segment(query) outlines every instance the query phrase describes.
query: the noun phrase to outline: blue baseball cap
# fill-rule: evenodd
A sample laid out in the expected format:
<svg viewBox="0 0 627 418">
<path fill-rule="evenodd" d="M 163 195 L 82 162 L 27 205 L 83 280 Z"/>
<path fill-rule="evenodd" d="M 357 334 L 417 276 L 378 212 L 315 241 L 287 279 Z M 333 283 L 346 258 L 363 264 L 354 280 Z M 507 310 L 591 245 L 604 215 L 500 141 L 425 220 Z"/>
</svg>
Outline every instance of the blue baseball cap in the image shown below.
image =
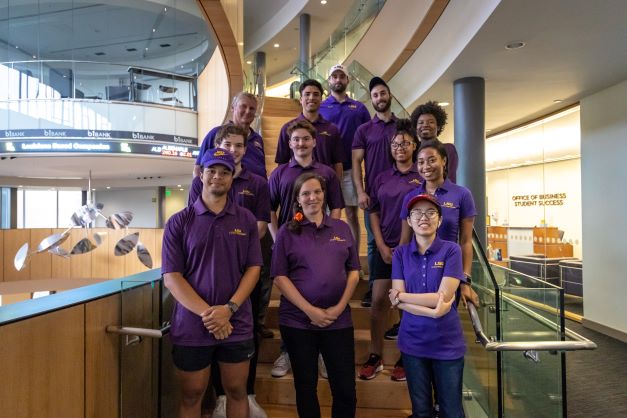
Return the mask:
<svg viewBox="0 0 627 418">
<path fill-rule="evenodd" d="M 222 165 L 228 168 L 231 172 L 235 172 L 235 163 L 233 157 L 229 151 L 219 148 L 214 148 L 206 151 L 203 156 L 201 162 L 201 166 L 204 168 L 210 167 L 214 165 Z"/>
</svg>

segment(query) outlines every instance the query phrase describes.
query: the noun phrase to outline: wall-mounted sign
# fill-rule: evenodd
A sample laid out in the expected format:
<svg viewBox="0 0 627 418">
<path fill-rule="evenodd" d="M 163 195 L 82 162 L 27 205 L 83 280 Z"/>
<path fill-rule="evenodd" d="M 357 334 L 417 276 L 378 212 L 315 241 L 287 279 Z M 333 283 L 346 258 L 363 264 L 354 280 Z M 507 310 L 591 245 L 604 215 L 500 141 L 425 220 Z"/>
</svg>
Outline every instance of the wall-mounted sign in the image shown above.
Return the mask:
<svg viewBox="0 0 627 418">
<path fill-rule="evenodd" d="M 511 196 L 515 207 L 523 207 L 546 206 L 563 206 L 567 197 L 567 193 L 555 193 L 551 194 L 537 194 L 517 195 Z"/>
<path fill-rule="evenodd" d="M 0 140 L 12 140 L 16 139 L 23 140 L 40 139 L 63 138 L 70 139 L 123 140 L 172 143 L 196 146 L 198 142 L 196 138 L 177 135 L 172 135 L 156 133 L 111 130 L 113 131 L 93 130 L 65 129 L 12 129 L 10 130 L 0 130 Z"/>
<path fill-rule="evenodd" d="M 20 140 L 14 141 L 6 141 L 0 142 L 0 153 L 11 154 L 25 153 L 29 154 L 42 153 L 40 154 L 59 153 L 125 154 L 157 155 L 167 157 L 197 158 L 199 151 L 199 147 L 173 144 L 157 144 L 115 141 L 99 140 L 68 140 L 60 139 L 58 140 L 24 141 Z"/>
</svg>

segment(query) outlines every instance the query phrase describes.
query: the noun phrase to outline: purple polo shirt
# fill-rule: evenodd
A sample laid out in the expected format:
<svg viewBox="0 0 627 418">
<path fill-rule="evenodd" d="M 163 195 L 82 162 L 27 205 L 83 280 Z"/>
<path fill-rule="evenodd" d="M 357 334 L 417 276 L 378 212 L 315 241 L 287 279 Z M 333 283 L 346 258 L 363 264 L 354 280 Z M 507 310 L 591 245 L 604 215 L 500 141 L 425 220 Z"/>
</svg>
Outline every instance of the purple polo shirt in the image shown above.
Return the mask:
<svg viewBox="0 0 627 418">
<path fill-rule="evenodd" d="M 420 186 L 423 181 L 422 177 L 418 174 L 417 167 L 413 163 L 412 166 L 408 171 L 403 173 L 397 169 L 395 165 L 390 169 L 384 171 L 377 176 L 373 184 L 372 190 L 371 201 L 369 212 L 379 213 L 381 231 L 386 245 L 391 248 L 395 248 L 399 244 L 403 220 L 398 219 L 403 200 L 402 199 L 406 194 Z"/>
<path fill-rule="evenodd" d="M 268 183 L 266 179 L 256 174 L 249 171 L 242 165 L 242 170 L 238 176 L 234 178 L 228 197 L 238 205 L 247 209 L 254 215 L 257 221 L 270 222 L 270 195 Z M 190 189 L 188 200 L 188 206 L 194 204 L 202 192 L 203 185 L 200 177 L 196 176 L 193 180 Z"/>
<path fill-rule="evenodd" d="M 292 204 L 292 195 L 294 183 L 297 177 L 303 173 L 312 171 L 324 178 L 326 182 L 326 202 L 329 210 L 344 208 L 344 202 L 339 181 L 333 169 L 321 163 L 314 161 L 309 167 L 303 167 L 294 160 L 292 160 L 287 164 L 283 164 L 277 167 L 271 174 L 269 181 L 270 192 L 271 210 L 276 211 L 280 205 L 280 210 L 278 218 L 278 225 L 280 226 L 289 221 L 293 217 Z"/>
<path fill-rule="evenodd" d="M 457 151 L 455 146 L 451 143 L 443 143 L 444 147 L 447 153 L 447 177 L 451 182 L 456 183 L 456 173 L 458 166 L 458 162 L 459 160 Z"/>
<path fill-rule="evenodd" d="M 339 128 L 342 139 L 344 156 L 343 169 L 349 171 L 352 167 L 352 161 L 351 154 L 352 144 L 355 132 L 359 126 L 370 121 L 371 117 L 369 112 L 364 104 L 348 97 L 342 102 L 338 102 L 334 96 L 331 95 L 321 103 L 320 114 L 327 120 L 333 123 Z"/>
<path fill-rule="evenodd" d="M 458 243 L 460 226 L 463 219 L 473 217 L 477 214 L 472 194 L 467 188 L 457 185 L 446 179 L 442 185 L 436 190 L 435 195 L 440 203 L 442 208 L 442 223 L 438 229 L 437 234 L 441 239 Z M 426 193 L 424 182 L 420 187 L 410 192 L 404 197 L 400 215 L 400 220 L 406 220 L 408 213 L 406 206 L 410 199 L 419 194 Z"/>
<path fill-rule="evenodd" d="M 398 247 L 393 255 L 392 268 L 392 280 L 404 280 L 406 293 L 437 293 L 443 277 L 450 277 L 465 282 L 462 264 L 461 249 L 456 243 L 442 240 L 436 237 L 424 254 L 420 254 L 414 239 L 409 243 Z M 405 311 L 402 316 L 397 343 L 400 351 L 413 356 L 441 360 L 454 360 L 464 356 L 466 347 L 456 305 L 454 302 L 450 311 L 441 318 L 433 318 L 411 314 Z"/>
<path fill-rule="evenodd" d="M 199 197 L 194 204 L 173 215 L 167 222 L 164 233 L 162 252 L 162 274 L 176 272 L 181 273 L 197 294 L 211 306 L 226 304 L 238 288 L 242 276 L 248 267 L 263 265 L 256 222 L 252 214 L 229 199 L 224 209 L 218 215 L 210 211 Z M 201 317 L 188 310 L 180 303 L 176 302 L 172 315 L 171 339 L 174 344 L 193 346 L 208 346 L 252 339 L 253 324 L 251 303 L 248 298 L 230 320 L 233 327 L 233 333 L 224 340 L 217 341 L 203 325 Z"/>
<path fill-rule="evenodd" d="M 350 229 L 342 220 L 333 219 L 325 215 L 323 221 L 319 227 L 307 221 L 303 221 L 300 234 L 290 231 L 285 224 L 279 231 L 274 247 L 271 268 L 271 277 L 287 276 L 302 296 L 313 306 L 325 309 L 335 305 L 339 302 L 346 288 L 348 272 L 360 269 L 358 254 Z M 347 328 L 353 325 L 348 304 L 336 321 L 326 328 L 321 328 L 311 324 L 307 315 L 282 295 L 279 310 L 279 321 L 280 325 L 302 329 L 321 330 L 329 330 Z"/>
<path fill-rule="evenodd" d="M 332 123 L 326 120 L 320 115 L 316 121 L 312 123 L 316 130 L 316 145 L 314 149 L 314 160 L 315 160 L 333 168 L 334 164 L 343 162 L 344 158 L 342 140 L 339 129 Z M 277 145 L 277 150 L 275 160 L 276 164 L 281 164 L 288 163 L 292 157 L 292 152 L 289 146 L 289 136 L 287 132 L 287 127 L 296 120 L 307 120 L 302 113 L 298 117 L 284 124 L 281 129 Z"/>
<path fill-rule="evenodd" d="M 262 177 L 267 179 L 267 175 L 265 163 L 265 156 L 263 139 L 258 133 L 251 129 L 247 141 L 247 145 L 246 152 L 242 160 L 242 165 L 244 165 L 252 172 Z M 200 165 L 201 158 L 208 149 L 215 148 L 214 140 L 221 126 L 217 126 L 210 130 L 203 140 L 195 165 Z"/>
<path fill-rule="evenodd" d="M 396 130 L 396 122 L 397 118 L 393 115 L 389 122 L 384 122 L 375 115 L 372 120 L 358 127 L 355 133 L 352 145 L 352 149 L 363 149 L 365 154 L 364 157 L 365 164 L 364 168 L 365 172 L 365 192 L 369 195 L 373 194 L 371 188 L 376 176 L 387 169 L 392 168 L 392 160 L 390 156 L 390 144 L 392 137 Z"/>
</svg>

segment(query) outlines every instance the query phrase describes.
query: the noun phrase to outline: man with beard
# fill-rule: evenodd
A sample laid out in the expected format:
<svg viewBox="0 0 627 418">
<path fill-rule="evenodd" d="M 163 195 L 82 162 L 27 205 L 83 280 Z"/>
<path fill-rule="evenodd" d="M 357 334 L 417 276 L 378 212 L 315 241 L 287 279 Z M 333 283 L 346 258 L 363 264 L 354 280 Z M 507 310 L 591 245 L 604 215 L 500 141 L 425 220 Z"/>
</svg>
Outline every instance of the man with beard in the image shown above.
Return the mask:
<svg viewBox="0 0 627 418">
<path fill-rule="evenodd" d="M 278 140 L 275 161 L 278 164 L 285 164 L 289 162 L 292 156 L 292 152 L 290 146 L 290 136 L 286 130 L 295 122 L 304 120 L 312 124 L 316 132 L 315 139 L 314 160 L 330 167 L 334 169 L 339 180 L 343 178 L 342 162 L 344 158 L 343 153 L 342 141 L 339 130 L 335 125 L 324 118 L 319 112 L 322 99 L 323 89 L 321 84 L 317 81 L 312 79 L 308 79 L 303 82 L 299 88 L 302 113 L 296 118 L 283 125 Z"/>
<path fill-rule="evenodd" d="M 324 118 L 333 123 L 339 128 L 341 134 L 344 152 L 343 169 L 343 178 L 340 179 L 342 188 L 342 192 L 345 204 L 346 219 L 356 243 L 356 248 L 360 247 L 360 227 L 358 219 L 358 204 L 357 191 L 353 182 L 351 150 L 355 132 L 359 126 L 369 121 L 370 117 L 369 111 L 361 102 L 351 99 L 347 94 L 347 88 L 350 81 L 346 68 L 339 64 L 332 67 L 329 72 L 328 82 L 331 93 L 327 99 L 323 101 L 320 107 L 320 113 Z"/>
<path fill-rule="evenodd" d="M 257 100 L 254 95 L 246 92 L 241 92 L 233 98 L 231 109 L 232 119 L 230 122 L 243 128 L 248 133 L 247 142 L 248 146 L 242 162 L 247 169 L 263 178 L 267 178 L 265 163 L 265 159 L 264 144 L 261 135 L 253 130 L 250 126 L 254 120 L 257 108 Z M 210 130 L 203 140 L 196 162 L 194 169 L 194 176 L 200 176 L 202 168 L 200 164 L 202 156 L 206 153 L 207 150 L 218 146 L 214 143 L 215 137 L 222 126 L 220 125 Z"/>
<path fill-rule="evenodd" d="M 444 128 L 447 122 L 447 114 L 442 106 L 434 101 L 428 101 L 427 103 L 417 106 L 411 115 L 412 125 L 415 127 L 421 143 L 430 140 L 437 140 Z M 453 143 L 443 143 L 445 149 L 447 153 L 447 178 L 454 183 L 456 183 L 456 172 L 458 165 L 458 156 L 456 148 Z"/>
<path fill-rule="evenodd" d="M 352 145 L 352 173 L 355 186 L 357 190 L 359 207 L 364 210 L 364 221 L 367 232 L 368 250 L 368 271 L 373 272 L 372 264 L 376 249 L 376 243 L 370 227 L 369 215 L 367 210 L 370 205 L 371 188 L 377 175 L 393 166 L 389 153 L 391 139 L 396 129 L 396 117 L 391 111 L 391 94 L 388 86 L 381 77 L 373 77 L 368 84 L 372 103 L 376 113 L 372 120 L 360 126 L 356 130 Z M 369 290 L 362 302 L 362 306 L 370 306 L 371 295 Z M 365 183 L 362 174 L 362 164 L 364 160 Z"/>
</svg>

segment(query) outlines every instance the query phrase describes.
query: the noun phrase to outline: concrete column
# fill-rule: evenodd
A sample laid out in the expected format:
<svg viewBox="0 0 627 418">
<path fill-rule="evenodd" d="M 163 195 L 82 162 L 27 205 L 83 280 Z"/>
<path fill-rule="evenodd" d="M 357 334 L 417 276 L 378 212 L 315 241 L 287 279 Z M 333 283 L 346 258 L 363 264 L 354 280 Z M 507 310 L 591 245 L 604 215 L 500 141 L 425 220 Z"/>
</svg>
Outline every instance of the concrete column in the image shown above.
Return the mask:
<svg viewBox="0 0 627 418">
<path fill-rule="evenodd" d="M 266 53 L 261 51 L 257 51 L 255 55 L 255 94 L 261 97 L 265 95 L 266 79 Z"/>
<path fill-rule="evenodd" d="M 166 186 L 158 186 L 157 191 L 157 223 L 156 228 L 164 228 L 166 220 L 165 217 L 165 208 L 166 190 Z"/>
<path fill-rule="evenodd" d="M 300 57 L 299 64 L 301 71 L 305 72 L 310 69 L 311 65 L 311 58 L 310 31 L 310 15 L 305 13 L 300 15 Z"/>
<path fill-rule="evenodd" d="M 17 193 L 18 189 L 14 187 L 10 187 L 10 195 L 8 204 L 9 216 L 9 223 L 8 227 L 11 229 L 17 229 L 17 224 L 18 214 L 17 212 L 18 208 L 17 203 L 18 198 L 17 197 Z"/>
<path fill-rule="evenodd" d="M 470 189 L 473 195 L 477 211 L 477 215 L 475 219 L 475 229 L 484 248 L 487 246 L 486 215 L 486 186 L 485 163 L 485 80 L 480 77 L 467 77 L 454 81 L 454 132 L 455 144 L 460 158 L 457 176 L 457 183 Z"/>
</svg>

